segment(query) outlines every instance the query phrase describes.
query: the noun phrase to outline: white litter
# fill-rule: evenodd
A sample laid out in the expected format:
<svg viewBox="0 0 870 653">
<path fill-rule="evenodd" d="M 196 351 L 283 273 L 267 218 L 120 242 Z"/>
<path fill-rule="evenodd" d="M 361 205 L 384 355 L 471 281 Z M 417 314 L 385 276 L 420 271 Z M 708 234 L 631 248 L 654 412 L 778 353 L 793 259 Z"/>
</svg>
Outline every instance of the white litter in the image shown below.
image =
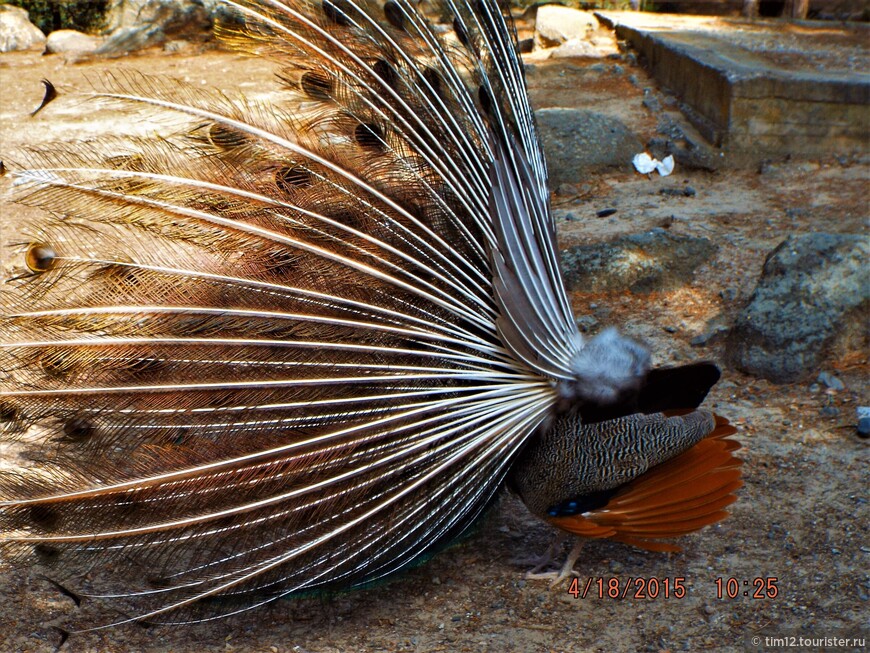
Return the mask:
<svg viewBox="0 0 870 653">
<path fill-rule="evenodd" d="M 632 163 L 638 172 L 642 174 L 650 174 L 655 170 L 662 176 L 668 176 L 673 172 L 675 164 L 673 155 L 666 156 L 663 161 L 659 161 L 651 156 L 645 151 L 634 156 Z"/>
</svg>

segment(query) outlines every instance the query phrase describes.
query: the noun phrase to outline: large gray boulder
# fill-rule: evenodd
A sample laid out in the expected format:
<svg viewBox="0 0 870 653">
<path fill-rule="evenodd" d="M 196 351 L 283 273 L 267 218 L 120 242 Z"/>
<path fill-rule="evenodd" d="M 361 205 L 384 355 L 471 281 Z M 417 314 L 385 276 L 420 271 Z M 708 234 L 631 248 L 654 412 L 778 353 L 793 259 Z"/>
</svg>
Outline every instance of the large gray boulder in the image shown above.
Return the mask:
<svg viewBox="0 0 870 653">
<path fill-rule="evenodd" d="M 568 289 L 586 292 L 616 292 L 626 290 L 640 294 L 673 289 L 690 283 L 695 269 L 710 259 L 717 251 L 718 247 L 708 239 L 670 233 L 664 229 L 658 228 L 645 233 L 628 235 L 609 242 L 575 246 L 562 251 L 561 266 Z"/>
<path fill-rule="evenodd" d="M 535 36 L 537 44 L 542 47 L 552 47 L 575 39 L 579 40 L 586 39 L 598 26 L 598 21 L 592 13 L 578 10 L 558 5 L 544 5 L 537 8 L 535 31 Z"/>
<path fill-rule="evenodd" d="M 171 40 L 203 41 L 211 38 L 212 32 L 214 2 L 209 2 L 207 7 L 204 0 L 115 0 L 107 13 L 107 29 L 109 37 L 105 44 L 98 50 L 98 54 L 113 56 L 119 56 L 132 51 L 163 44 Z"/>
<path fill-rule="evenodd" d="M 40 29 L 30 22 L 28 12 L 19 7 L 2 3 L 0 7 L 0 52 L 8 52 L 43 48 L 46 38 Z"/>
<path fill-rule="evenodd" d="M 814 377 L 826 356 L 834 352 L 866 347 L 870 317 L 870 243 L 866 236 L 820 233 L 788 237 L 767 256 L 759 282 L 748 304 L 739 316 L 728 340 L 728 356 L 738 368 L 778 383 L 792 382 Z"/>
<path fill-rule="evenodd" d="M 638 137 L 619 119 L 594 111 L 570 108 L 544 108 L 535 112 L 540 135 L 548 166 L 551 184 L 555 187 L 562 183 L 574 184 L 581 182 L 588 173 L 601 168 L 616 166 L 630 169 L 632 157 L 643 149 Z"/>
<path fill-rule="evenodd" d="M 63 29 L 54 31 L 49 34 L 45 44 L 45 54 L 85 54 L 94 52 L 102 45 L 102 39 L 74 30 Z"/>
</svg>

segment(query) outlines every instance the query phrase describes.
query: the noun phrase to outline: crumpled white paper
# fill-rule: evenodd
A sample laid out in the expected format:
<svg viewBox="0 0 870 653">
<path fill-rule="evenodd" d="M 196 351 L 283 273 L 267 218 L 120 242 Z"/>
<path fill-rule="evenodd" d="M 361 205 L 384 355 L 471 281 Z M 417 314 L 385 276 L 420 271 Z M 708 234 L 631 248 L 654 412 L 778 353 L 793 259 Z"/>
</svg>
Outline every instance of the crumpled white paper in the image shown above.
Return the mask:
<svg viewBox="0 0 870 653">
<path fill-rule="evenodd" d="M 673 155 L 666 156 L 662 162 L 650 156 L 647 152 L 643 152 L 634 156 L 632 163 L 638 172 L 642 174 L 650 174 L 655 170 L 662 176 L 668 176 L 673 172 L 675 164 Z"/>
</svg>

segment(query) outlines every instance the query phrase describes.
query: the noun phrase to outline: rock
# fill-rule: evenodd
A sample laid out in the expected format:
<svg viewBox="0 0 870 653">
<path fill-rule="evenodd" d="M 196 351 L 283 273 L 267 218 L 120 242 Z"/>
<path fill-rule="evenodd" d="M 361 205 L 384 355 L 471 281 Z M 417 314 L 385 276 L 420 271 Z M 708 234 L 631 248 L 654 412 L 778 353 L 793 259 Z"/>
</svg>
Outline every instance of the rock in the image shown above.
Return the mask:
<svg viewBox="0 0 870 653">
<path fill-rule="evenodd" d="M 97 52 L 109 56 L 120 56 L 133 51 L 162 44 L 173 39 L 203 41 L 212 39 L 212 17 L 201 0 L 116 0 L 107 17 L 109 38 Z"/>
<path fill-rule="evenodd" d="M 585 334 L 592 333 L 600 323 L 593 315 L 582 315 L 575 318 L 575 323 L 580 331 Z"/>
<path fill-rule="evenodd" d="M 730 331 L 729 327 L 723 324 L 714 324 L 702 333 L 693 337 L 690 341 L 690 345 L 698 347 L 712 344 L 717 341 Z"/>
<path fill-rule="evenodd" d="M 865 438 L 870 437 L 870 407 L 866 406 L 860 406 L 856 408 L 857 420 L 857 432 L 860 437 Z"/>
<path fill-rule="evenodd" d="M 598 57 L 603 56 L 601 50 L 585 39 L 572 38 L 554 49 L 550 56 L 553 58 L 593 57 Z"/>
<path fill-rule="evenodd" d="M 540 135 L 550 174 L 550 182 L 554 187 L 561 183 L 577 183 L 582 181 L 584 174 L 596 169 L 612 166 L 623 166 L 629 170 L 632 157 L 642 149 L 640 142 L 624 123 L 617 119 L 594 111 L 569 108 L 545 108 L 535 112 Z"/>
<path fill-rule="evenodd" d="M 807 379 L 833 350 L 844 351 L 866 347 L 866 326 L 870 317 L 870 268 L 867 264 L 870 246 L 865 236 L 819 233 L 788 238 L 767 256 L 758 284 L 746 307 L 738 317 L 727 344 L 727 353 L 731 361 L 743 371 L 781 383 Z"/>
<path fill-rule="evenodd" d="M 43 48 L 46 38 L 40 29 L 30 22 L 28 12 L 19 7 L 3 3 L 0 7 L 0 52 L 8 52 Z"/>
<path fill-rule="evenodd" d="M 690 186 L 686 186 L 682 188 L 675 188 L 667 187 L 659 189 L 659 194 L 666 196 L 677 197 L 694 197 L 696 193 L 695 189 Z"/>
<path fill-rule="evenodd" d="M 707 239 L 673 234 L 662 229 L 655 229 L 645 233 L 626 236 L 610 242 L 572 247 L 562 252 L 561 265 L 568 289 L 590 292 L 630 290 L 635 293 L 646 293 L 676 288 L 685 285 L 691 278 L 695 269 L 714 255 L 718 247 Z"/>
<path fill-rule="evenodd" d="M 91 36 L 75 30 L 68 30 L 64 29 L 51 32 L 48 36 L 45 45 L 45 54 L 93 53 L 101 46 L 102 40 L 97 37 Z"/>
<path fill-rule="evenodd" d="M 817 379 L 819 383 L 822 383 L 830 389 L 836 391 L 841 391 L 845 390 L 845 386 L 839 378 L 827 372 L 821 372 Z"/>
<path fill-rule="evenodd" d="M 536 32 L 535 37 L 536 43 L 541 47 L 550 47 L 562 44 L 573 39 L 585 39 L 598 27 L 598 23 L 593 14 L 557 5 L 546 5 L 538 7 L 535 28 Z"/>
</svg>

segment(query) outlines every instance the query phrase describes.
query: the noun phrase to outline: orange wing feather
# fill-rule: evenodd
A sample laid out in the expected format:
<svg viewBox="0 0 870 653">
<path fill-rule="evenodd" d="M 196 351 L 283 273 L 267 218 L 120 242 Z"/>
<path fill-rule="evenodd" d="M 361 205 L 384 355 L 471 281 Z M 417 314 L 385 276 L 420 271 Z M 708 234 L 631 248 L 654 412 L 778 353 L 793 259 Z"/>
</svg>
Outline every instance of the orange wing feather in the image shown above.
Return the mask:
<svg viewBox="0 0 870 653">
<path fill-rule="evenodd" d="M 657 466 L 623 487 L 605 506 L 580 515 L 548 518 L 549 523 L 567 532 L 590 538 L 609 538 L 641 548 L 654 551 L 680 551 L 678 546 L 656 540 L 684 535 L 721 520 L 729 514 L 722 509 L 736 500 L 735 491 L 742 486 L 740 466 L 743 461 L 731 454 L 741 447 L 738 441 L 726 438 L 737 431 L 723 418 L 716 416 L 716 427 L 709 436 L 690 449 L 670 460 Z"/>
</svg>

